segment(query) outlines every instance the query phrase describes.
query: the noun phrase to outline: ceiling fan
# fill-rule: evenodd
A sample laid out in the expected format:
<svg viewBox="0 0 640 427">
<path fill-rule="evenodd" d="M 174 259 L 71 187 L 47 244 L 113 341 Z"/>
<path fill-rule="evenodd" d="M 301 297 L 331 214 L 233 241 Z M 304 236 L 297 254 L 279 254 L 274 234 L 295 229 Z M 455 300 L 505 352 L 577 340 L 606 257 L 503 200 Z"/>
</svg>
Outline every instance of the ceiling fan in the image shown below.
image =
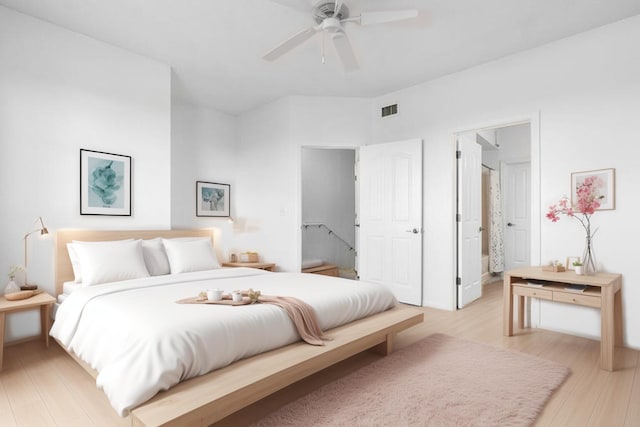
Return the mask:
<svg viewBox="0 0 640 427">
<path fill-rule="evenodd" d="M 418 16 L 418 9 L 404 10 L 363 12 L 358 16 L 350 17 L 348 8 L 342 0 L 315 0 L 315 6 L 307 4 L 311 8 L 303 6 L 304 3 L 295 3 L 290 0 L 272 0 L 280 4 L 300 10 L 310 11 L 316 24 L 306 28 L 298 32 L 284 41 L 264 55 L 263 59 L 272 62 L 320 32 L 322 36 L 322 60 L 324 64 L 324 41 L 325 35 L 331 37 L 332 41 L 345 70 L 352 71 L 359 69 L 357 60 L 344 28 L 344 24 L 354 23 L 363 26 L 378 24 L 414 18 Z"/>
</svg>

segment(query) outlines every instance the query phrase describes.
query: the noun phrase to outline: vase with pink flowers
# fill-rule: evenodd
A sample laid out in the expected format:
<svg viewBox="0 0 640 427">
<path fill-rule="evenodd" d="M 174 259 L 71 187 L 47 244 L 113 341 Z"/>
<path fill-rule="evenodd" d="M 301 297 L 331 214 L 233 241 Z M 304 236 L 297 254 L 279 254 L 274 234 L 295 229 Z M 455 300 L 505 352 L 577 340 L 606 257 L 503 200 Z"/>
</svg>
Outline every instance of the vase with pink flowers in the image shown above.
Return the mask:
<svg viewBox="0 0 640 427">
<path fill-rule="evenodd" d="M 550 206 L 546 217 L 553 222 L 557 222 L 560 218 L 559 215 L 565 215 L 577 219 L 585 230 L 586 234 L 585 243 L 585 247 L 582 260 L 582 274 L 591 275 L 597 273 L 597 267 L 593 245 L 593 238 L 598 229 L 591 231 L 591 217 L 600 206 L 600 202 L 604 197 L 599 190 L 605 184 L 596 176 L 588 176 L 580 183 L 576 187 L 577 206 L 573 206 L 568 198 L 565 196 L 556 204 Z"/>
</svg>

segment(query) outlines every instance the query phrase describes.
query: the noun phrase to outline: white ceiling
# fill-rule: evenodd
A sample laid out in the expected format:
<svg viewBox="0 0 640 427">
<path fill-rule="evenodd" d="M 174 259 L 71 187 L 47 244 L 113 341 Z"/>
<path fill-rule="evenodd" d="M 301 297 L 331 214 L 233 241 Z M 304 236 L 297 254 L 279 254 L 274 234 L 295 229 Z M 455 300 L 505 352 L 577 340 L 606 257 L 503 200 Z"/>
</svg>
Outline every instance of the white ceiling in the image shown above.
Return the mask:
<svg viewBox="0 0 640 427">
<path fill-rule="evenodd" d="M 176 101 L 211 107 L 234 115 L 286 95 L 310 95 L 360 97 L 376 96 L 432 79 L 619 20 L 640 13 L 640 0 L 345 0 L 352 17 L 362 11 L 418 8 L 420 15 L 414 20 L 367 27 L 351 26 L 346 29 L 360 64 L 360 70 L 349 73 L 344 72 L 332 46 L 327 42 L 326 64 L 321 64 L 321 47 L 319 34 L 271 64 L 261 59 L 266 52 L 294 33 L 314 23 L 311 16 L 279 3 L 305 3 L 313 0 L 0 0 L 0 4 L 24 13 L 171 65 L 173 72 L 173 96 Z"/>
</svg>

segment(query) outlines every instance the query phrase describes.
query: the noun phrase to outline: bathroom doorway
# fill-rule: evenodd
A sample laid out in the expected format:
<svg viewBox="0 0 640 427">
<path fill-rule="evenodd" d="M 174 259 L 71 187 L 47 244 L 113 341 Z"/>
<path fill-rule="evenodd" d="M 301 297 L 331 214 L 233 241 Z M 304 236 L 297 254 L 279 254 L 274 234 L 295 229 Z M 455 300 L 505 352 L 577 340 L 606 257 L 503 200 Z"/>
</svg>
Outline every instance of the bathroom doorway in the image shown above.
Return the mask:
<svg viewBox="0 0 640 427">
<path fill-rule="evenodd" d="M 481 243 L 481 251 L 464 254 L 457 250 L 458 263 L 457 283 L 458 309 L 469 303 L 474 299 L 464 295 L 465 284 L 479 280 L 483 285 L 501 279 L 503 271 L 522 265 L 529 265 L 531 261 L 531 208 L 532 204 L 531 177 L 531 123 L 527 121 L 515 124 L 486 128 L 459 134 L 481 146 L 481 166 L 478 178 L 482 183 L 477 187 L 482 194 L 478 196 L 481 200 L 481 226 L 477 227 Z M 475 292 L 473 297 L 479 297 L 482 292 Z M 517 260 L 518 264 L 514 264 L 512 260 Z M 458 199 L 462 197 L 459 192 Z M 479 255 L 481 260 L 476 260 Z"/>
</svg>

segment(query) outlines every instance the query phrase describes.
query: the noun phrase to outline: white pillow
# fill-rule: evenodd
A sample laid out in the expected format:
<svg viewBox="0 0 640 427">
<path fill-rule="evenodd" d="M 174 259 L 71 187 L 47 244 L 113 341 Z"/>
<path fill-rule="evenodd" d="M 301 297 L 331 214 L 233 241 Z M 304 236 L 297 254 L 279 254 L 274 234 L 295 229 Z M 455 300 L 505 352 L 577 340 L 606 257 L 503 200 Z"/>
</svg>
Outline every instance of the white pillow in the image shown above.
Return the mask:
<svg viewBox="0 0 640 427">
<path fill-rule="evenodd" d="M 166 252 L 161 238 L 154 238 L 156 239 L 142 240 L 142 246 L 143 256 L 146 267 L 151 276 L 165 275 L 170 273 L 170 267 Z"/>
<path fill-rule="evenodd" d="M 215 255 L 209 238 L 199 238 L 201 239 L 188 240 L 162 239 L 165 247 L 172 274 L 187 272 L 208 270 L 221 268 Z"/>
<path fill-rule="evenodd" d="M 74 240 L 70 243 L 67 243 L 67 247 L 69 256 L 71 262 L 74 275 L 74 283 L 82 283 L 82 270 L 79 258 L 76 252 L 75 247 L 76 243 L 96 245 L 107 244 L 117 242 L 126 242 L 133 241 L 133 239 L 124 239 L 126 240 L 110 241 L 98 241 L 94 242 L 78 241 Z"/>
<path fill-rule="evenodd" d="M 80 262 L 77 253 L 76 254 L 74 243 L 67 243 L 67 248 L 74 275 L 74 283 L 81 283 L 82 280 Z"/>
<path fill-rule="evenodd" d="M 82 282 L 83 286 L 89 286 L 98 284 L 132 279 L 144 277 L 148 277 L 149 274 L 145 266 L 141 243 L 140 239 L 135 241 L 115 242 L 97 244 L 75 243 L 74 247 L 80 261 L 82 272 Z"/>
</svg>

